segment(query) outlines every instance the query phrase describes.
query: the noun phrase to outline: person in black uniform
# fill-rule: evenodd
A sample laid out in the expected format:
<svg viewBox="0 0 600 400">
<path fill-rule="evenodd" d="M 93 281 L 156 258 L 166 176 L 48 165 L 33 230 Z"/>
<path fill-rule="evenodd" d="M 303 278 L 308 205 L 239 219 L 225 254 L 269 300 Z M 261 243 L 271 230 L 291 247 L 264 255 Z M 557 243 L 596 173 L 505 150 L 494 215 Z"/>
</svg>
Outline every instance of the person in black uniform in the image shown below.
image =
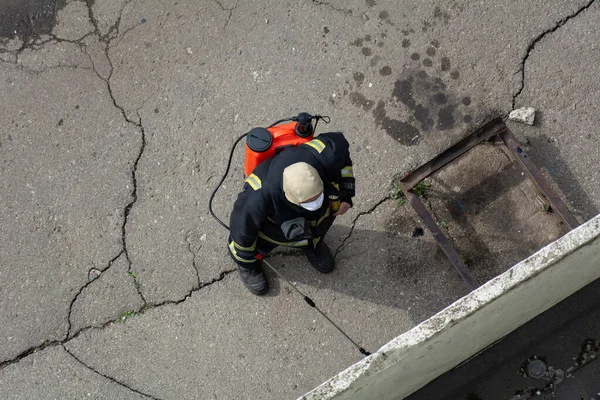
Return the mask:
<svg viewBox="0 0 600 400">
<path fill-rule="evenodd" d="M 323 239 L 336 217 L 343 214 L 352 207 L 352 198 L 355 194 L 355 180 L 353 174 L 348 142 L 341 132 L 321 134 L 305 144 L 286 148 L 271 158 L 261 162 L 247 178 L 242 191 L 235 202 L 230 218 L 230 236 L 228 240 L 229 253 L 238 266 L 239 275 L 243 283 L 253 294 L 262 295 L 268 291 L 268 284 L 262 269 L 261 261 L 255 256 L 259 253 L 265 255 L 279 245 L 295 247 L 303 249 L 311 265 L 320 272 L 329 274 L 334 268 L 334 258 Z"/>
</svg>

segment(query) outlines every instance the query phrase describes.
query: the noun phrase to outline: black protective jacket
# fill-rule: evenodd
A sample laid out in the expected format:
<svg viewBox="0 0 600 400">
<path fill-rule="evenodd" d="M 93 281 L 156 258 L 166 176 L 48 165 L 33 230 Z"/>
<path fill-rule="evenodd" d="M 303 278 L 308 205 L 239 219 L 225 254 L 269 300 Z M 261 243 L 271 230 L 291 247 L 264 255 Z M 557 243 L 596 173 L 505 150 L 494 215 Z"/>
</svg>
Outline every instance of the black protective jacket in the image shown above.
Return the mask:
<svg viewBox="0 0 600 400">
<path fill-rule="evenodd" d="M 352 198 L 355 194 L 355 183 L 349 151 L 349 144 L 341 132 L 321 134 L 305 144 L 287 148 L 258 165 L 253 172 L 246 180 L 244 186 L 235 203 L 230 218 L 230 236 L 228 246 L 232 256 L 237 262 L 246 263 L 256 262 L 257 242 L 265 241 L 271 244 L 298 247 L 317 244 L 330 227 L 334 220 L 328 199 L 338 196 L 340 200 L 352 204 Z M 309 211 L 288 201 L 283 190 L 283 174 L 285 167 L 298 162 L 306 162 L 317 170 L 324 184 L 325 199 L 322 206 L 317 211 Z M 286 237 L 282 228 L 282 223 L 302 217 L 307 221 L 304 233 L 294 237 Z"/>
</svg>

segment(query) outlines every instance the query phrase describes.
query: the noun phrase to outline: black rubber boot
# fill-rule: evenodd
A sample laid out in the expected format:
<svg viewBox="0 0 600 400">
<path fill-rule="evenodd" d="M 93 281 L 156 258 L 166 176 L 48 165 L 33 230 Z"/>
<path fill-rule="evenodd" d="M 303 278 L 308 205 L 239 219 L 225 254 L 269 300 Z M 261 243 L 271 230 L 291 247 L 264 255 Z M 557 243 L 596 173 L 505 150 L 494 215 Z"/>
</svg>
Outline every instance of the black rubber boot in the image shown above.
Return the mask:
<svg viewBox="0 0 600 400">
<path fill-rule="evenodd" d="M 332 272 L 335 266 L 334 258 L 331 252 L 325 243 L 321 240 L 314 249 L 310 246 L 307 246 L 304 250 L 308 260 L 313 267 L 322 273 L 328 273 Z"/>
<path fill-rule="evenodd" d="M 240 278 L 244 284 L 250 292 L 256 295 L 262 295 L 266 293 L 269 289 L 267 280 L 263 271 L 262 266 L 260 260 L 247 266 L 238 264 L 238 270 Z"/>
</svg>

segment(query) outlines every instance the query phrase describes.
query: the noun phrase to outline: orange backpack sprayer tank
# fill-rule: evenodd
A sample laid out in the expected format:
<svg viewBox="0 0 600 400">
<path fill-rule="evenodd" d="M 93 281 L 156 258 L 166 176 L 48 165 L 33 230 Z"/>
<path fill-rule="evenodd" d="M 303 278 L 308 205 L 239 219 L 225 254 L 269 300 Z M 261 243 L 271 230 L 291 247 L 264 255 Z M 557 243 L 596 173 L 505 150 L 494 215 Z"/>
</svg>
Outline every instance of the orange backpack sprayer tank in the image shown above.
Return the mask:
<svg viewBox="0 0 600 400">
<path fill-rule="evenodd" d="M 300 145 L 313 139 L 314 131 L 311 122 L 311 116 L 306 113 L 302 113 L 297 116 L 294 121 L 278 125 L 274 124 L 267 128 L 255 128 L 248 132 L 246 148 L 244 170 L 247 178 L 256 167 L 263 161 L 272 157 L 277 153 L 287 147 Z"/>
</svg>

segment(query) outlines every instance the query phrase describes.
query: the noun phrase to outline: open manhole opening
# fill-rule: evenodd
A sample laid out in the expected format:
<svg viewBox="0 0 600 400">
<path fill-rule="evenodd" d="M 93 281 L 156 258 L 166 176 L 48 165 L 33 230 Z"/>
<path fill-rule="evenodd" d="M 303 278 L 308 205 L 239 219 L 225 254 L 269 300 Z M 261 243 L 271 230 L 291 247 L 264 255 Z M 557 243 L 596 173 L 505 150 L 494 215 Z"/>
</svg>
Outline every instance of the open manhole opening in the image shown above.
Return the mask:
<svg viewBox="0 0 600 400">
<path fill-rule="evenodd" d="M 501 119 L 494 119 L 426 163 L 412 171 L 400 180 L 400 187 L 403 194 L 433 236 L 440 248 L 469 287 L 473 289 L 500 273 L 575 227 L 579 224 L 524 149 Z"/>
</svg>

